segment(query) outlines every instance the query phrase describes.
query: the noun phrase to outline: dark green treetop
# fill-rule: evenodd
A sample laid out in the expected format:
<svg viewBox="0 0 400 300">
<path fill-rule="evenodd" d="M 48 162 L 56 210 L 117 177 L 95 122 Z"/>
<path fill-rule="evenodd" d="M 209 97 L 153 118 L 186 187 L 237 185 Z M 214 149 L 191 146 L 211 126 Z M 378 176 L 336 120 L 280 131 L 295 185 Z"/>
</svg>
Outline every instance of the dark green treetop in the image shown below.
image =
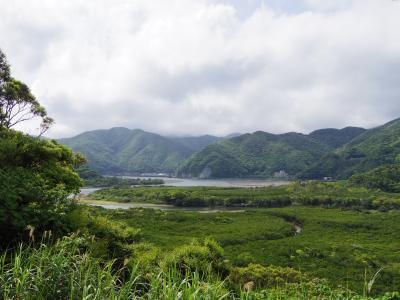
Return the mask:
<svg viewBox="0 0 400 300">
<path fill-rule="evenodd" d="M 60 144 L 55 141 L 33 137 L 17 131 L 12 128 L 15 124 L 37 117 L 41 118 L 41 134 L 49 128 L 53 121 L 31 93 L 27 85 L 11 77 L 10 68 L 6 60 L 4 53 L 0 51 L 0 229 L 0 246 L 7 246 L 14 241 L 18 241 L 25 236 L 24 231 L 28 228 L 41 232 L 48 230 L 63 232 L 65 226 L 64 217 L 73 206 L 73 199 L 72 195 L 78 193 L 82 183 L 80 178 L 74 169 L 85 161 L 81 154 L 75 154 L 67 147 Z"/>
</svg>

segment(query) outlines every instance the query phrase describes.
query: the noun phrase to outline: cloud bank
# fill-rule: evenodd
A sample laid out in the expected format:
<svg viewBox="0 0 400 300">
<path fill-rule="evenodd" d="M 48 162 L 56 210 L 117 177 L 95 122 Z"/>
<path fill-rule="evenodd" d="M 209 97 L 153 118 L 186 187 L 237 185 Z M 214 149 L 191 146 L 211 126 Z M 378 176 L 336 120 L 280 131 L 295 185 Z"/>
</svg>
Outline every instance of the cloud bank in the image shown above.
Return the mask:
<svg viewBox="0 0 400 300">
<path fill-rule="evenodd" d="M 37 97 L 57 122 L 48 134 L 53 137 L 69 136 L 88 130 L 118 126 L 143 129 L 164 134 L 186 135 L 211 134 L 222 135 L 234 132 L 247 132 L 262 130 L 277 133 L 291 131 L 308 132 L 321 127 L 343 127 L 349 125 L 372 127 L 400 116 L 400 38 L 400 2 L 387 0 L 345 0 L 261 1 L 151 0 L 73 0 L 65 1 L 43 0 L 0 0 L 0 46 L 7 55 L 15 77 L 28 83 Z M 25 124 L 24 131 L 32 130 L 31 124 Z"/>
</svg>

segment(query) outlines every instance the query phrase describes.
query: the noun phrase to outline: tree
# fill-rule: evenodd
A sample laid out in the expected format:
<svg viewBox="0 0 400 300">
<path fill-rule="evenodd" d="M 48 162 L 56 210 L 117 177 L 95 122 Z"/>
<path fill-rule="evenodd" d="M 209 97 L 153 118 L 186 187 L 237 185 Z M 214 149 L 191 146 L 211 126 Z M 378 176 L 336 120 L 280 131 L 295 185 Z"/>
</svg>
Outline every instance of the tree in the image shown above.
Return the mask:
<svg viewBox="0 0 400 300">
<path fill-rule="evenodd" d="M 68 148 L 54 141 L 42 139 L 24 134 L 12 129 L 15 124 L 37 117 L 42 118 L 41 133 L 48 129 L 53 121 L 47 115 L 46 111 L 33 96 L 26 85 L 10 77 L 10 68 L 3 54 L 0 50 L 0 230 L 0 245 L 6 246 L 10 242 L 21 239 L 27 227 L 34 228 L 38 231 L 50 230 L 63 232 L 64 218 L 68 211 L 73 208 L 73 200 L 70 195 L 78 193 L 82 183 L 80 176 L 73 170 L 84 162 L 84 158 L 79 154 L 75 154 Z"/>
<path fill-rule="evenodd" d="M 29 136 L 13 130 L 1 130 L 0 136 L 0 242 L 8 242 L 14 239 L 19 239 L 28 225 L 35 227 L 37 232 L 50 230 L 63 232 L 63 217 L 73 206 L 74 200 L 69 195 L 78 193 L 81 185 L 81 180 L 74 170 L 74 166 L 81 163 L 81 156 L 73 154 L 70 149 L 53 141 L 45 140 Z"/>
<path fill-rule="evenodd" d="M 32 119 L 37 118 L 41 119 L 40 131 L 39 136 L 46 132 L 54 121 L 52 118 L 48 117 L 45 109 L 36 99 L 32 94 L 28 86 L 22 82 L 16 79 L 11 76 L 10 68 L 5 55 L 0 48 L 0 129 L 4 128 L 9 129 L 22 122 Z"/>
</svg>

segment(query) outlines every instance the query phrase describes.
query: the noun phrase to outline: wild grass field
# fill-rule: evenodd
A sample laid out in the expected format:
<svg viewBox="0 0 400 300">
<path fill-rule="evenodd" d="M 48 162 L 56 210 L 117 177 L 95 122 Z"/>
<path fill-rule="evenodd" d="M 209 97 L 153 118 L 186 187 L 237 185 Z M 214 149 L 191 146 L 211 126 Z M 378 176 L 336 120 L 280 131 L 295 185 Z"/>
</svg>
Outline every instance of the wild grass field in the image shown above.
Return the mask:
<svg viewBox="0 0 400 300">
<path fill-rule="evenodd" d="M 285 208 L 251 209 L 235 212 L 199 213 L 201 212 L 164 211 L 149 209 L 109 210 L 98 208 L 87 208 L 87 214 L 93 217 L 104 217 L 113 222 L 138 230 L 137 236 L 139 241 L 146 243 L 149 249 L 156 249 L 164 253 L 172 251 L 177 247 L 188 244 L 195 240 L 201 242 L 208 238 L 214 239 L 225 249 L 225 257 L 234 267 L 245 267 L 253 263 L 285 267 L 289 267 L 308 274 L 314 278 L 326 279 L 332 286 L 347 288 L 362 293 L 365 287 L 364 282 L 371 280 L 375 273 L 379 272 L 372 289 L 374 295 L 389 291 L 399 290 L 400 284 L 400 211 L 379 212 L 375 211 L 360 211 L 299 206 L 290 206 Z"/>
</svg>

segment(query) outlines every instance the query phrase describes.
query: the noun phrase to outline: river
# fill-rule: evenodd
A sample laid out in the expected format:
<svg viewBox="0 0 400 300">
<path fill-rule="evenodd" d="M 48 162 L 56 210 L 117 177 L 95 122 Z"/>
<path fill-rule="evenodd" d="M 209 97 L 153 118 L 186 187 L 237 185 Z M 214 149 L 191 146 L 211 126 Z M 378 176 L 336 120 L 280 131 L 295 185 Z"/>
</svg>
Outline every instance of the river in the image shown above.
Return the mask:
<svg viewBox="0 0 400 300">
<path fill-rule="evenodd" d="M 289 181 L 280 180 L 260 179 L 198 179 L 182 178 L 160 177 L 150 177 L 128 176 L 120 176 L 123 178 L 135 178 L 146 179 L 151 178 L 156 179 L 160 179 L 164 180 L 166 186 L 188 187 L 192 186 L 225 187 L 257 187 L 276 186 L 288 184 L 291 182 Z"/>
<path fill-rule="evenodd" d="M 108 209 L 120 209 L 141 208 L 145 208 L 158 209 L 164 211 L 194 211 L 204 213 L 227 212 L 244 212 L 243 208 L 237 208 L 215 207 L 180 207 L 171 205 L 163 204 L 138 203 L 114 203 L 116 202 L 105 203 L 101 201 L 91 201 L 87 202 L 85 201 L 88 205 L 93 206 L 97 206 L 102 207 Z"/>
<path fill-rule="evenodd" d="M 260 187 L 277 186 L 289 184 L 291 181 L 275 180 L 251 179 L 188 179 L 164 177 L 150 177 L 128 176 L 119 176 L 123 178 L 138 178 L 142 179 L 155 178 L 164 180 L 164 186 L 189 187 L 193 186 L 216 187 L 242 187 L 249 188 Z M 178 207 L 169 205 L 142 203 L 102 203 L 98 202 L 96 203 L 86 203 L 90 205 L 103 207 L 109 209 L 118 209 L 141 208 L 150 208 L 164 210 L 174 210 L 197 211 L 207 213 L 222 211 L 238 212 L 242 210 L 219 208 L 197 207 Z M 81 195 L 87 195 L 101 188 L 89 188 L 81 188 Z"/>
</svg>

